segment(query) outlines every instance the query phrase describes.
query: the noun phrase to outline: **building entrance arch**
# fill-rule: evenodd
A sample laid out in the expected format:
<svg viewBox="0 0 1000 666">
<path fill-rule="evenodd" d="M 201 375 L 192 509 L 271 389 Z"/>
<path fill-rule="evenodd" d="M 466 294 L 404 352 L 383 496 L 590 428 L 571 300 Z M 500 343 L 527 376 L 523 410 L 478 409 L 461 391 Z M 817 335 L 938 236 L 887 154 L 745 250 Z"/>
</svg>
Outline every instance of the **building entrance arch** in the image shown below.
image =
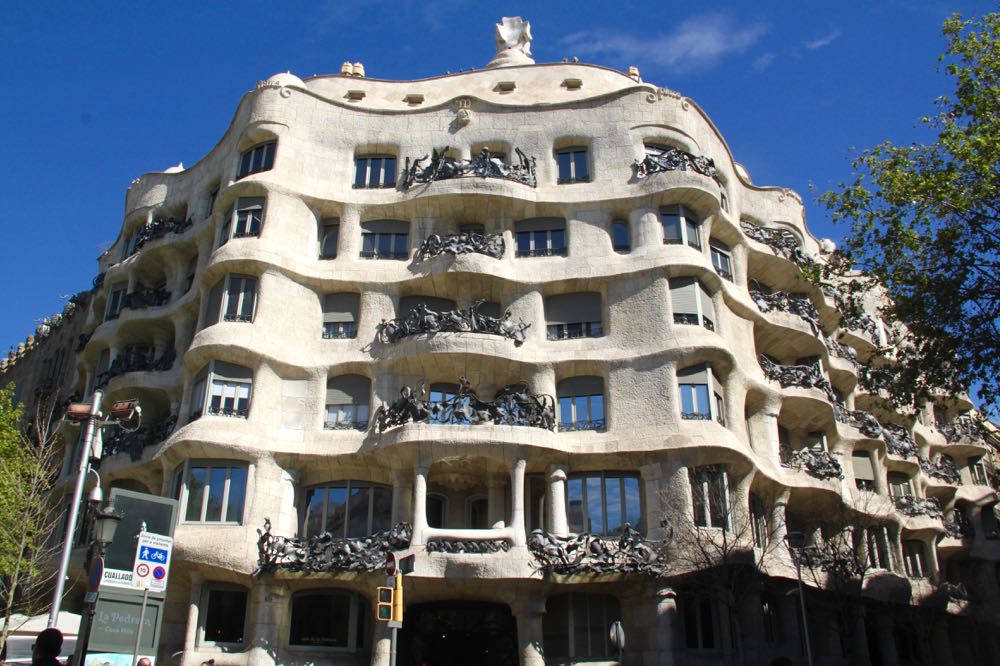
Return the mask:
<svg viewBox="0 0 1000 666">
<path fill-rule="evenodd" d="M 398 661 L 399 666 L 452 666 L 456 664 L 475 664 L 479 666 L 518 666 L 516 623 L 509 606 L 505 604 L 469 601 L 440 601 L 411 605 L 406 608 L 404 625 L 399 634 Z"/>
</svg>

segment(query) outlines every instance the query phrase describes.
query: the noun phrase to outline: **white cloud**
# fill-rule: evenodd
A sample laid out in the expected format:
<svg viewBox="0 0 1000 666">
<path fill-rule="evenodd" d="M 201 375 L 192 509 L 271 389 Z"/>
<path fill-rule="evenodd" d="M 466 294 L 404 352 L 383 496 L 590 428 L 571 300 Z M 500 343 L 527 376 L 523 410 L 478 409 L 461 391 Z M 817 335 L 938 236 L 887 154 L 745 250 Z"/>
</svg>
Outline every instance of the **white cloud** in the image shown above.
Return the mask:
<svg viewBox="0 0 1000 666">
<path fill-rule="evenodd" d="M 757 57 L 752 64 L 752 68 L 756 71 L 761 72 L 768 68 L 777 57 L 775 53 L 769 52 Z"/>
<path fill-rule="evenodd" d="M 679 70 L 691 70 L 711 67 L 727 55 L 744 52 L 759 41 L 769 28 L 764 23 L 743 23 L 726 14 L 712 13 L 692 17 L 682 22 L 672 32 L 650 37 L 642 37 L 597 31 L 586 31 L 563 37 L 560 42 L 566 50 L 566 56 L 604 56 L 626 62 L 622 64 L 649 63 Z"/>
<path fill-rule="evenodd" d="M 833 28 L 830 32 L 823 36 L 814 40 L 808 40 L 803 42 L 802 45 L 809 50 L 816 50 L 828 46 L 841 35 L 841 30 L 838 28 Z"/>
</svg>

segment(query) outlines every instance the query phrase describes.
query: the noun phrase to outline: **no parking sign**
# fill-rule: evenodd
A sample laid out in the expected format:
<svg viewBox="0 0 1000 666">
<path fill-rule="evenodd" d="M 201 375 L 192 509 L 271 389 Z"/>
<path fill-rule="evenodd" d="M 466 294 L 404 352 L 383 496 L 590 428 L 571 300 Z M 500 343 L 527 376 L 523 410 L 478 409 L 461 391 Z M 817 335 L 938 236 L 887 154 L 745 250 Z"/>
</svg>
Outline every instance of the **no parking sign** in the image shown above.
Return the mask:
<svg viewBox="0 0 1000 666">
<path fill-rule="evenodd" d="M 172 537 L 146 532 L 139 533 L 133 570 L 133 580 L 137 588 L 157 592 L 165 591 L 167 582 L 172 548 Z"/>
</svg>

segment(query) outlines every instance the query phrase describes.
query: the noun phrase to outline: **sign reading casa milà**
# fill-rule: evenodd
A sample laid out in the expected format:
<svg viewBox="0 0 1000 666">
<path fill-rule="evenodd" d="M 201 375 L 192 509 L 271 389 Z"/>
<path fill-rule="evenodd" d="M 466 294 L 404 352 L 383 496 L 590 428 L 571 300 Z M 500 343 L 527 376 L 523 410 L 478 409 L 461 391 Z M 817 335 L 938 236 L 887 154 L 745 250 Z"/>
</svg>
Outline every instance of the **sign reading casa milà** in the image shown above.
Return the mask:
<svg viewBox="0 0 1000 666">
<path fill-rule="evenodd" d="M 876 316 L 841 317 L 836 285 L 818 286 L 804 276 L 834 249 L 809 234 L 798 193 L 754 183 L 696 102 L 629 72 L 579 63 L 534 63 L 528 21 L 506 17 L 496 27 L 496 57 L 481 70 L 411 81 L 366 78 L 361 62 L 306 80 L 282 72 L 243 96 L 225 136 L 197 165 L 144 175 L 129 187 L 120 238 L 99 260 L 99 278 L 74 317 L 84 317 L 71 385 L 83 399 L 101 387 L 109 400 L 138 396 L 143 408 L 143 428 L 106 434 L 100 471 L 103 484 L 177 498 L 180 506 L 158 659 L 176 664 L 390 664 L 390 629 L 374 613 L 387 555 L 414 556 L 396 653 L 400 665 L 619 663 L 611 625 L 622 623 L 624 664 L 1000 664 L 998 612 L 1000 540 L 986 439 L 963 396 L 898 412 L 859 383 L 868 364 L 885 362 L 895 325 Z M 8 375 L 23 361 L 16 353 L 3 364 Z"/>
</svg>

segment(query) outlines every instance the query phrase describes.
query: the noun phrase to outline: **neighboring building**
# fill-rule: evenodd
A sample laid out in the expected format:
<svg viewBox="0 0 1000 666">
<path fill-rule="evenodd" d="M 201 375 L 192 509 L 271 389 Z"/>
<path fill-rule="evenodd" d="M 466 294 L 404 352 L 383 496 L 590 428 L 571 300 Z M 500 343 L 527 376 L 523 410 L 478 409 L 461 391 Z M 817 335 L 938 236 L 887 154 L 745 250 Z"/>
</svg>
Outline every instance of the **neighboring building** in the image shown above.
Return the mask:
<svg viewBox="0 0 1000 666">
<path fill-rule="evenodd" d="M 984 441 L 965 416 L 972 403 L 959 398 L 924 407 L 915 419 L 892 411 L 858 388 L 859 360 L 870 361 L 887 328 L 873 317 L 842 326 L 832 297 L 806 281 L 799 267 L 823 259 L 823 247 L 805 228 L 801 198 L 788 189 L 755 185 L 700 107 L 681 95 L 598 65 L 532 63 L 526 25 L 507 19 L 498 28 L 498 56 L 486 69 L 416 81 L 365 79 L 360 63 L 306 81 L 279 73 L 245 95 L 222 141 L 198 164 L 138 178 L 129 189 L 121 235 L 99 262 L 103 283 L 90 304 L 74 389 L 85 396 L 102 386 L 108 399 L 139 398 L 145 425 L 140 433 L 105 437 L 104 484 L 176 497 L 181 506 L 159 658 L 188 665 L 298 663 L 389 664 L 389 632 L 373 615 L 385 546 L 415 555 L 415 571 L 406 578 L 406 616 L 398 663 L 555 664 L 617 660 L 607 632 L 615 619 L 625 627 L 628 664 L 718 664 L 805 663 L 794 566 L 783 543 L 789 528 L 807 538 L 809 586 L 825 580 L 816 565 L 837 545 L 864 560 L 866 620 L 842 631 L 835 591 L 808 593 L 810 642 L 817 664 L 842 663 L 853 641 L 878 665 L 998 663 L 999 533 Z M 751 551 L 766 577 L 741 592 L 734 612 L 677 544 L 730 543 L 713 570 L 752 569 Z"/>
</svg>

